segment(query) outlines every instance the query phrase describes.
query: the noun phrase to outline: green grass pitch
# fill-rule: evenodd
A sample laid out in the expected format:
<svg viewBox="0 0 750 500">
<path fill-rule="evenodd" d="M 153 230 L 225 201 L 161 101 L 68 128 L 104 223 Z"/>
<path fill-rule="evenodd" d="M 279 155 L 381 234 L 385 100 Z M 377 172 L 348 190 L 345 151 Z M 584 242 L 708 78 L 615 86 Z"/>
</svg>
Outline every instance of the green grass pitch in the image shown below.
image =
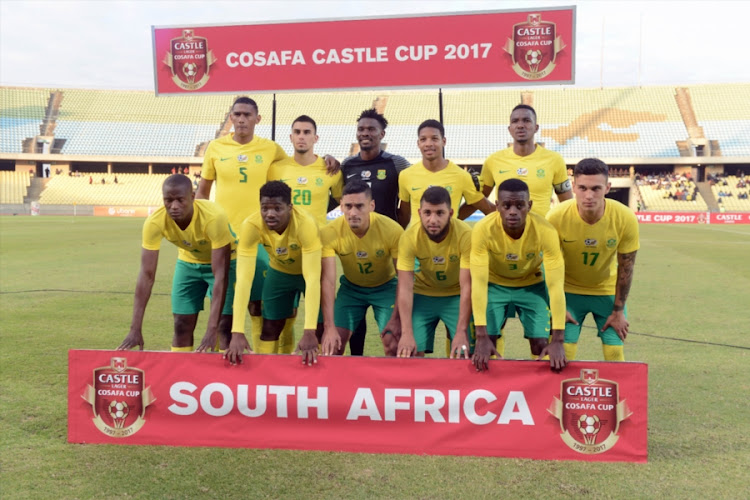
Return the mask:
<svg viewBox="0 0 750 500">
<path fill-rule="evenodd" d="M 67 349 L 74 348 L 113 349 L 128 333 L 135 282 L 139 264 L 141 220 L 58 217 L 0 217 L 0 497 L 5 498 L 284 498 L 747 498 L 750 493 L 750 343 L 747 327 L 750 309 L 750 226 L 641 226 L 642 238 L 629 305 L 632 332 L 626 343 L 626 358 L 650 364 L 649 463 L 644 465 L 538 461 L 495 458 L 382 455 L 267 450 L 94 445 L 73 445 L 66 442 Z M 147 349 L 168 349 L 172 328 L 168 293 L 176 250 L 166 243 L 161 254 L 154 293 L 146 313 L 144 332 Z M 528 358 L 528 347 L 515 320 L 510 323 L 506 351 L 507 357 Z M 583 329 L 579 359 L 602 359 L 600 344 L 591 328 Z M 376 335 L 369 335 L 365 354 L 383 355 Z M 205 316 L 195 332 L 202 337 Z"/>
</svg>

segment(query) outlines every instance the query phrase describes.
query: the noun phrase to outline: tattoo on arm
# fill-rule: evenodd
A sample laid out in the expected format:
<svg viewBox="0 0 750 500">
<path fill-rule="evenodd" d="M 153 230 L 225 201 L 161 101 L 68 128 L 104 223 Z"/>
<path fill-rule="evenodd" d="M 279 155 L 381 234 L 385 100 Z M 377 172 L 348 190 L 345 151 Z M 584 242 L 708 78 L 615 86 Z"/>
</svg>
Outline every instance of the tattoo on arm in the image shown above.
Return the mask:
<svg viewBox="0 0 750 500">
<path fill-rule="evenodd" d="M 618 254 L 618 266 L 615 304 L 613 308 L 614 311 L 618 311 L 624 309 L 625 304 L 628 297 L 632 282 L 634 270 L 634 265 L 637 251 L 625 254 Z"/>
</svg>

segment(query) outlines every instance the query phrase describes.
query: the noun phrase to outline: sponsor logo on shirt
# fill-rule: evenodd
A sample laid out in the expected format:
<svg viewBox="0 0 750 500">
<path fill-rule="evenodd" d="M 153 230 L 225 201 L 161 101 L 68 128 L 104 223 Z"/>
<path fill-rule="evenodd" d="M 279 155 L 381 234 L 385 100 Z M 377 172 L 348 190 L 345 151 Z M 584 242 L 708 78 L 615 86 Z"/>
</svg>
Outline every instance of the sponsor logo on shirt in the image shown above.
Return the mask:
<svg viewBox="0 0 750 500">
<path fill-rule="evenodd" d="M 248 159 L 247 155 L 238 155 L 237 158 L 238 162 L 243 163 L 247 162 L 248 160 Z"/>
<path fill-rule="evenodd" d="M 384 249 L 378 249 L 376 252 L 376 257 L 381 258 L 385 255 L 385 253 Z"/>
<path fill-rule="evenodd" d="M 368 253 L 365 251 L 359 251 L 356 253 L 356 257 L 360 259 L 364 259 L 368 258 Z"/>
<path fill-rule="evenodd" d="M 545 176 L 545 170 L 540 168 L 541 169 L 537 169 L 536 174 L 538 178 L 544 178 Z"/>
<path fill-rule="evenodd" d="M 517 261 L 519 260 L 519 256 L 516 254 L 508 253 L 510 254 L 506 254 L 506 260 L 509 261 Z"/>
<path fill-rule="evenodd" d="M 299 245 L 295 244 L 297 243 L 292 243 L 289 248 L 294 251 L 296 251 L 300 249 Z"/>
<path fill-rule="evenodd" d="M 371 172 L 366 170 L 361 172 L 361 178 L 364 179 L 370 179 L 371 176 Z"/>
<path fill-rule="evenodd" d="M 260 164 L 263 163 L 263 156 L 261 155 L 256 155 L 255 158 L 255 162 L 256 164 Z"/>
<path fill-rule="evenodd" d="M 597 246 L 598 242 L 596 239 L 586 239 L 584 242 L 586 247 L 593 247 Z"/>
<path fill-rule="evenodd" d="M 433 259 L 432 257 L 433 264 L 445 264 L 445 258 L 442 256 L 433 256 Z"/>
<path fill-rule="evenodd" d="M 285 247 L 280 247 L 275 249 L 275 254 L 278 256 L 282 255 L 286 255 L 288 253 L 288 249 Z"/>
<path fill-rule="evenodd" d="M 324 184 L 324 182 L 322 178 L 318 177 L 316 177 L 315 182 L 316 186 L 323 186 Z"/>
<path fill-rule="evenodd" d="M 531 260 L 534 259 L 535 255 L 533 252 L 532 253 L 528 253 L 526 254 L 526 258 L 527 260 Z"/>
<path fill-rule="evenodd" d="M 453 263 L 453 262 L 457 262 L 459 260 L 459 256 L 455 254 L 453 254 L 449 256 L 449 261 Z"/>
<path fill-rule="evenodd" d="M 527 176 L 528 174 L 528 169 L 526 168 L 518 168 L 516 172 L 518 176 Z"/>
<path fill-rule="evenodd" d="M 300 177 L 297 178 L 297 183 L 300 185 L 306 185 L 308 181 L 309 180 L 305 177 L 300 176 Z"/>
</svg>

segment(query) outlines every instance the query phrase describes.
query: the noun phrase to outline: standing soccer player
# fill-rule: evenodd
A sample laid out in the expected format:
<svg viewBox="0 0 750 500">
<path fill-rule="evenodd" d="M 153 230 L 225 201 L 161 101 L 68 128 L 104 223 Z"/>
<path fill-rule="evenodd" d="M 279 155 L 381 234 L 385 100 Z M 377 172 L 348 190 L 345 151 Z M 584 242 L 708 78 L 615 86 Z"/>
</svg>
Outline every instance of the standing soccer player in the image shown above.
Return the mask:
<svg viewBox="0 0 750 500">
<path fill-rule="evenodd" d="M 409 167 L 409 162 L 405 158 L 387 152 L 382 149 L 382 141 L 385 137 L 388 120 L 374 109 L 369 109 L 362 112 L 357 119 L 356 138 L 360 148 L 359 153 L 344 160 L 342 166 L 344 185 L 353 180 L 361 180 L 367 183 L 372 192 L 372 197 L 375 203 L 375 212 L 399 222 L 404 228 L 409 221 L 399 221 L 398 216 L 398 180 L 400 172 Z M 366 330 L 366 322 L 362 321 L 356 328 L 350 339 L 350 351 L 352 355 L 363 355 Z"/>
<path fill-rule="evenodd" d="M 172 288 L 172 307 L 174 318 L 174 336 L 172 342 L 172 351 L 193 351 L 193 336 L 199 311 L 203 309 L 203 304 L 207 290 L 211 298 L 210 314 L 205 335 L 197 351 L 211 350 L 216 346 L 217 335 L 221 334 L 220 344 L 223 349 L 228 345 L 231 320 L 235 270 L 234 257 L 237 241 L 230 227 L 226 214 L 220 206 L 207 200 L 195 200 L 190 179 L 180 173 L 166 178 L 162 188 L 164 205 L 147 218 L 143 226 L 142 239 L 141 266 L 137 281 L 131 326 L 128 334 L 118 349 L 123 350 L 138 346 L 142 351 L 144 344 L 142 333 L 143 318 L 153 287 L 162 237 L 179 248 Z"/>
<path fill-rule="evenodd" d="M 478 370 L 486 369 L 490 355 L 499 355 L 490 336 L 501 335 L 501 327 L 507 315 L 517 312 L 524 329 L 524 335 L 529 341 L 532 355 L 538 359 L 548 354 L 551 368 L 558 371 L 566 365 L 563 344 L 565 323 L 564 266 L 556 230 L 543 217 L 530 212 L 533 203 L 529 198 L 528 186 L 518 179 L 508 179 L 498 186 L 497 212 L 487 216 L 475 225 L 472 232 L 471 253 L 472 307 L 476 328 L 476 345 L 473 361 Z M 550 317 L 552 342 L 547 340 L 550 335 Z M 544 263 L 544 274 L 541 268 Z"/>
<path fill-rule="evenodd" d="M 318 346 L 316 331 L 320 304 L 321 244 L 317 224 L 311 215 L 293 206 L 291 202 L 291 188 L 280 181 L 271 181 L 260 187 L 260 211 L 247 218 L 240 227 L 240 239 L 238 248 L 237 283 L 235 292 L 232 337 L 226 356 L 232 363 L 241 362 L 242 352 L 251 349 L 244 335 L 245 317 L 245 305 L 250 297 L 259 245 L 270 248 L 271 256 L 262 294 L 264 313 L 263 325 L 256 352 L 267 354 L 277 353 L 281 332 L 286 322 L 294 313 L 294 304 L 300 293 L 305 293 L 305 323 L 303 336 L 297 348 L 302 354 L 304 363 L 315 363 Z"/>
<path fill-rule="evenodd" d="M 410 221 L 419 222 L 419 201 L 427 188 L 431 186 L 443 186 L 450 194 L 452 211 L 457 217 L 462 197 L 472 208 L 467 215 L 478 209 L 487 214 L 494 212 L 495 207 L 482 193 L 478 191 L 470 174 L 442 156 L 446 141 L 443 125 L 436 120 L 430 119 L 420 124 L 418 128 L 418 139 L 417 144 L 422 155 L 422 161 L 417 163 L 406 169 L 399 175 L 399 197 L 401 201 L 399 209 L 399 220 L 407 225 Z"/>
<path fill-rule="evenodd" d="M 468 335 L 471 313 L 471 280 L 470 267 L 471 229 L 465 222 L 455 219 L 451 203 L 451 195 L 444 187 L 433 186 L 426 189 L 422 195 L 418 212 L 419 222 L 411 225 L 402 237 L 399 245 L 398 280 L 399 309 L 401 320 L 401 337 L 398 347 L 399 356 L 408 357 L 433 352 L 436 325 L 442 320 L 453 341 L 449 353 L 450 357 L 463 357 L 468 359 L 472 343 Z"/>
<path fill-rule="evenodd" d="M 567 313 L 567 322 L 565 326 L 565 353 L 568 360 L 575 360 L 577 352 L 577 344 L 581 331 L 581 324 L 589 312 L 593 315 L 602 343 L 604 359 L 610 361 L 624 361 L 623 341 L 627 338 L 629 325 L 626 314 L 626 303 L 632 283 L 636 254 L 639 247 L 639 231 L 637 217 L 629 208 L 615 200 L 604 198 L 611 188 L 608 179 L 608 166 L 601 160 L 590 158 L 580 161 L 574 168 L 574 191 L 577 198 L 565 202 L 551 211 L 546 218 L 557 229 L 565 263 L 565 290 Z"/>
<path fill-rule="evenodd" d="M 354 180 L 345 185 L 341 201 L 341 209 L 344 215 L 322 229 L 323 255 L 322 303 L 324 326 L 321 351 L 325 354 L 343 354 L 347 342 L 352 332 L 364 319 L 368 308 L 372 306 L 386 355 L 395 355 L 400 330 L 399 307 L 396 301 L 397 284 L 395 279 L 399 244 L 403 230 L 397 222 L 374 211 L 375 206 L 369 186 L 361 180 Z M 337 298 L 335 288 L 336 270 L 335 255 L 340 259 L 343 271 Z"/>
<path fill-rule="evenodd" d="M 302 115 L 293 121 L 290 139 L 294 148 L 294 157 L 285 159 L 271 165 L 268 174 L 268 181 L 278 180 L 288 184 L 292 190 L 292 202 L 296 207 L 306 211 L 315 217 L 320 227 L 324 226 L 327 222 L 329 195 L 338 202 L 343 186 L 342 172 L 338 172 L 332 176 L 328 174 L 324 159 L 314 154 L 314 146 L 318 141 L 317 126 L 314 120 L 306 115 Z"/>
</svg>

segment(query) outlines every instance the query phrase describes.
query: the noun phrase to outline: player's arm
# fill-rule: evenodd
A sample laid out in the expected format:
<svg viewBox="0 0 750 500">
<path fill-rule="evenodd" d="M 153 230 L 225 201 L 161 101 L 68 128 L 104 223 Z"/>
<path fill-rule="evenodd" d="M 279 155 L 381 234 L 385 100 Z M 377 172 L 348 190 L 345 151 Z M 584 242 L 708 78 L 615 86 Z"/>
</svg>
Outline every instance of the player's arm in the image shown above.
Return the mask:
<svg viewBox="0 0 750 500">
<path fill-rule="evenodd" d="M 487 237 L 483 229 L 475 227 L 472 232 L 470 266 L 471 285 L 471 299 L 476 331 L 476 341 L 475 350 L 472 361 L 478 371 L 487 370 L 490 357 L 494 355 L 500 357 L 488 334 L 487 327 L 486 313 L 488 297 L 489 269 L 489 257 L 486 246 Z"/>
<path fill-rule="evenodd" d="M 197 190 L 195 198 L 198 199 L 204 199 L 208 200 L 210 196 L 211 188 L 214 181 L 206 179 L 202 177 Z"/>
<path fill-rule="evenodd" d="M 540 354 L 539 360 L 548 355 L 551 370 L 558 372 L 566 366 L 567 362 L 563 346 L 564 340 L 564 332 L 567 313 L 564 290 L 565 267 L 557 232 L 550 226 L 550 230 L 543 234 L 542 244 L 545 282 L 547 286 L 549 297 L 551 322 L 550 341 Z"/>
<path fill-rule="evenodd" d="M 199 183 L 195 198 L 198 199 L 209 199 L 212 185 L 216 176 L 216 171 L 213 162 L 214 152 L 213 142 L 210 142 L 205 152 L 204 159 L 201 171 L 201 179 Z"/>
<path fill-rule="evenodd" d="M 472 290 L 471 274 L 470 269 L 460 269 L 459 279 L 460 287 L 459 313 L 456 330 L 451 347 L 450 358 L 460 358 L 469 359 L 469 344 L 468 331 L 471 314 Z"/>
<path fill-rule="evenodd" d="M 637 251 L 627 253 L 618 253 L 618 264 L 615 299 L 612 313 L 607 319 L 602 329 L 604 331 L 611 326 L 616 332 L 619 337 L 624 341 L 627 336 L 629 327 L 629 323 L 626 318 L 624 312 L 625 305 L 631 288 Z"/>
<path fill-rule="evenodd" d="M 325 355 L 332 355 L 338 352 L 341 346 L 341 339 L 336 328 L 334 316 L 335 290 L 336 268 L 335 257 L 322 257 L 321 270 L 321 305 L 324 329 L 321 341 L 321 352 Z"/>
<path fill-rule="evenodd" d="M 242 363 L 242 354 L 246 351 L 253 352 L 245 335 L 245 322 L 250 295 L 255 272 L 257 253 L 257 246 L 260 241 L 260 235 L 256 227 L 246 221 L 240 226 L 240 240 L 237 249 L 236 280 L 233 307 L 232 335 L 229 346 L 224 354 L 224 358 L 229 360 L 231 364 Z"/>
<path fill-rule="evenodd" d="M 411 216 L 411 204 L 410 202 L 411 198 L 408 183 L 409 183 L 408 174 L 412 170 L 408 170 L 403 173 L 399 173 L 398 182 L 399 191 L 398 194 L 399 201 L 400 201 L 397 214 L 398 222 L 405 229 L 409 224 Z"/>
<path fill-rule="evenodd" d="M 334 157 L 330 155 L 325 155 L 324 160 L 326 167 L 326 171 L 329 176 L 333 176 L 341 171 L 341 163 Z"/>
<path fill-rule="evenodd" d="M 392 334 L 396 339 L 400 338 L 401 334 L 400 312 L 398 287 L 397 287 L 394 299 L 394 305 L 392 314 L 381 335 L 388 333 Z M 398 259 L 394 257 L 393 262 L 394 269 L 397 269 L 397 265 Z"/>
<path fill-rule="evenodd" d="M 398 357 L 410 357 L 415 355 L 417 351 L 413 330 L 412 316 L 413 310 L 413 293 L 414 271 L 404 270 L 398 269 L 398 278 L 397 295 L 399 299 L 401 334 L 398 344 L 397 353 Z"/>
<path fill-rule="evenodd" d="M 559 201 L 562 202 L 573 198 L 572 185 L 567 173 L 567 167 L 562 158 L 558 156 L 554 166 L 553 183 L 553 187 Z"/>
<path fill-rule="evenodd" d="M 212 351 L 215 347 L 218 334 L 218 327 L 225 301 L 229 278 L 229 270 L 231 254 L 231 246 L 229 244 L 217 249 L 212 249 L 211 260 L 212 272 L 214 276 L 214 283 L 210 306 L 210 310 L 205 335 L 196 351 L 201 352 Z"/>
<path fill-rule="evenodd" d="M 302 363 L 309 365 L 317 363 L 318 341 L 316 334 L 318 316 L 320 308 L 322 253 L 316 226 L 315 229 L 315 237 L 317 241 L 317 247 L 302 252 L 302 272 L 305 283 L 305 313 L 303 334 L 296 349 L 302 356 Z"/>
<path fill-rule="evenodd" d="M 398 221 L 400 225 L 405 229 L 409 224 L 411 216 L 411 203 L 407 201 L 401 200 L 399 205 L 398 212 Z"/>
<path fill-rule="evenodd" d="M 480 200 L 472 204 L 465 204 L 460 207 L 458 216 L 459 220 L 464 220 L 473 214 L 477 210 L 479 210 L 486 215 L 493 213 L 496 209 L 496 206 L 485 197 Z"/>
<path fill-rule="evenodd" d="M 142 325 L 146 307 L 150 298 L 157 269 L 159 250 L 150 250 L 143 248 L 141 254 L 141 263 L 136 286 L 132 317 L 130 329 L 128 334 L 117 350 L 126 350 L 138 346 L 140 350 L 143 350 L 144 344 L 142 333 Z"/>
</svg>

